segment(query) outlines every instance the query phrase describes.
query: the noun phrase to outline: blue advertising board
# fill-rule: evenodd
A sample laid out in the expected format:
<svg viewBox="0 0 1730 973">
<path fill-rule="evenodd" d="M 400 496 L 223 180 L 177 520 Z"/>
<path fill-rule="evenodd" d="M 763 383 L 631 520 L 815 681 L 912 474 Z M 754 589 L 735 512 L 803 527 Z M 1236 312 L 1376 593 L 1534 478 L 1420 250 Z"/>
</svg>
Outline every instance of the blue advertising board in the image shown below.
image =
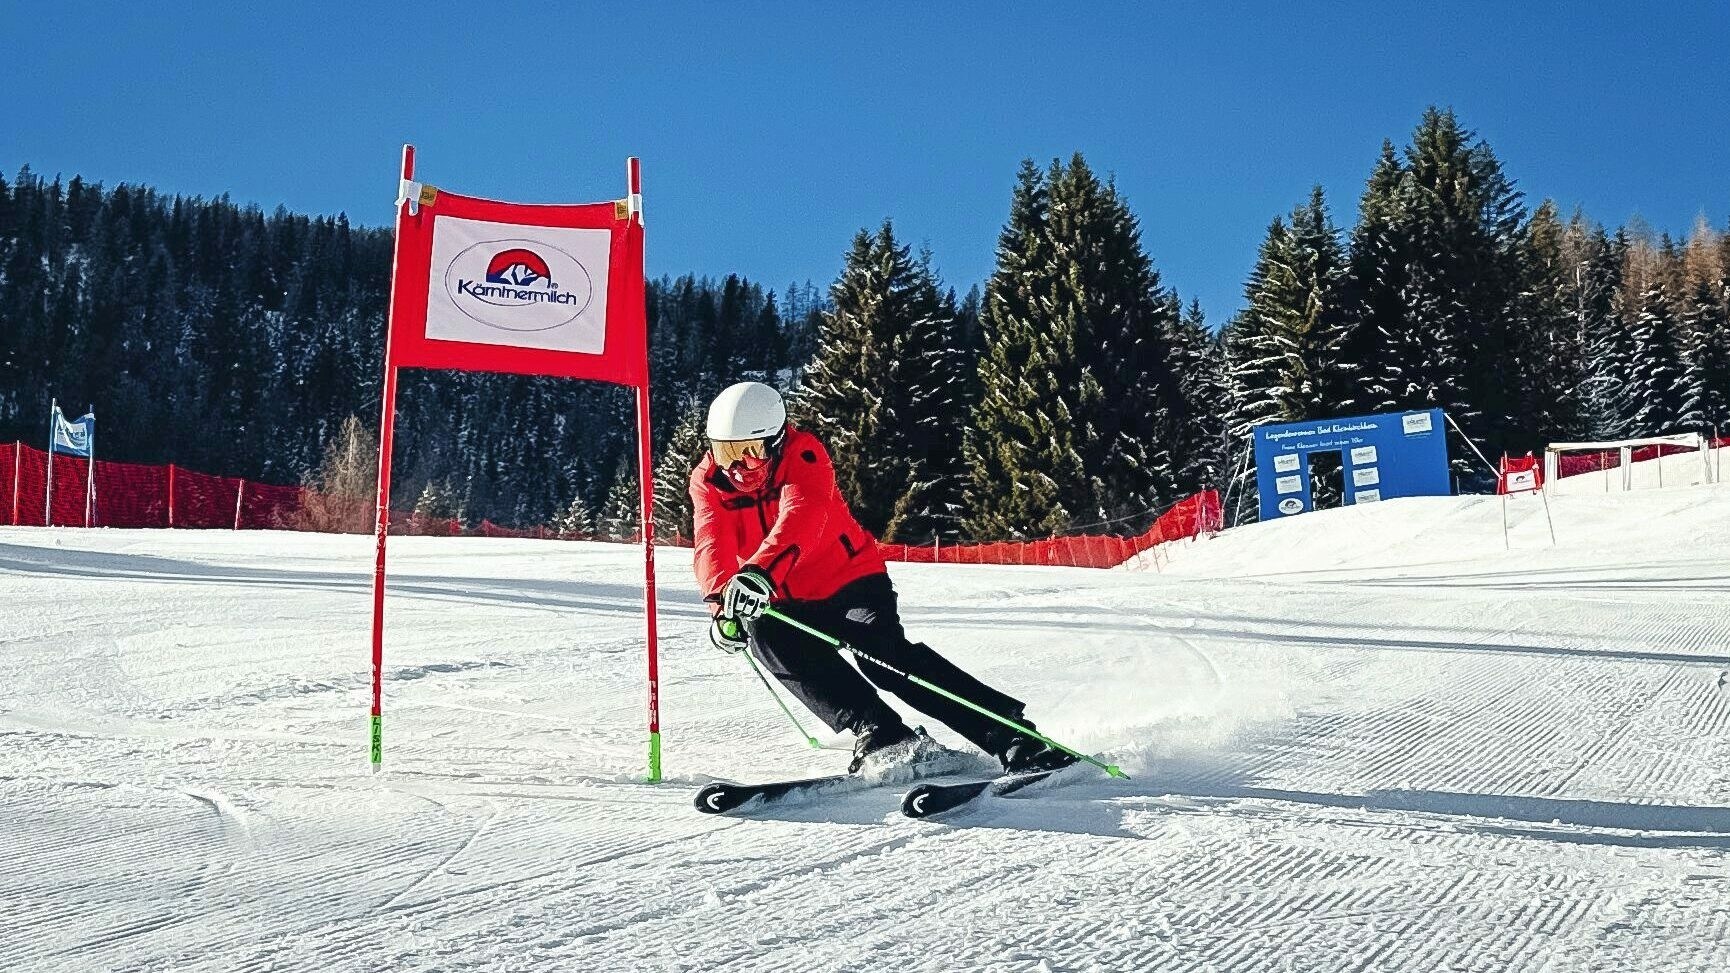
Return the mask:
<svg viewBox="0 0 1730 973">
<path fill-rule="evenodd" d="M 1452 492 L 1442 409 L 1264 425 L 1254 428 L 1254 455 L 1262 521 L 1313 510 L 1309 457 L 1317 453 L 1340 453 L 1346 505 L 1400 497 L 1448 495 Z"/>
</svg>

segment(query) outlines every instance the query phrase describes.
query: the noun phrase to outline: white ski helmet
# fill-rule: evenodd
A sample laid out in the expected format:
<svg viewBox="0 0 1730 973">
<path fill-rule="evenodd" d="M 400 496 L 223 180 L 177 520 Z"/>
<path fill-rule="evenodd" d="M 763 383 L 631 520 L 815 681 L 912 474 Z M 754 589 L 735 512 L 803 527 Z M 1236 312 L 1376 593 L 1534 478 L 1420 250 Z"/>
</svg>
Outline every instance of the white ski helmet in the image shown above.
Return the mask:
<svg viewBox="0 0 1730 973">
<path fill-rule="evenodd" d="M 779 436 L 787 421 L 787 413 L 781 394 L 768 384 L 747 381 L 735 384 L 722 391 L 710 405 L 707 417 L 706 432 L 710 441 L 733 442 L 748 440 L 772 440 Z"/>
</svg>

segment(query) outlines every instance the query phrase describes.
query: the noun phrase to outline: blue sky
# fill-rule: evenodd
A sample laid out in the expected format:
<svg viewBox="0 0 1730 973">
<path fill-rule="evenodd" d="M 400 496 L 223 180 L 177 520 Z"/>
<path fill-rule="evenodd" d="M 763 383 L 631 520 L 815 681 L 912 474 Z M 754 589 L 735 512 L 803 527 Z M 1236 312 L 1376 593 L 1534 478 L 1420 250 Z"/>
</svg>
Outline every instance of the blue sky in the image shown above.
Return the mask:
<svg viewBox="0 0 1730 973">
<path fill-rule="evenodd" d="M 141 4 L 8 1 L 0 13 L 0 170 L 57 173 L 322 213 L 345 211 L 359 224 L 389 222 L 400 143 L 417 143 L 423 179 L 461 192 L 539 202 L 622 196 L 624 156 L 644 158 L 650 273 L 743 273 L 778 289 L 793 279 L 828 283 L 853 232 L 892 216 L 904 238 L 929 246 L 945 279 L 962 289 L 989 276 L 1017 162 L 1083 152 L 1096 168 L 1114 174 L 1142 221 L 1146 246 L 1168 282 L 1220 323 L 1236 308 L 1265 225 L 1322 183 L 1342 226 L 1352 223 L 1358 194 L 1384 137 L 1402 145 L 1426 104 L 1448 104 L 1492 144 L 1522 189 L 1616 225 L 1637 213 L 1659 229 L 1683 233 L 1699 213 L 1722 225 L 1730 210 L 1730 3 L 1702 0 L 1649 6 L 1588 3 L 809 3 L 419 4 L 389 13 L 376 4 L 179 4 L 174 15 Z"/>
</svg>

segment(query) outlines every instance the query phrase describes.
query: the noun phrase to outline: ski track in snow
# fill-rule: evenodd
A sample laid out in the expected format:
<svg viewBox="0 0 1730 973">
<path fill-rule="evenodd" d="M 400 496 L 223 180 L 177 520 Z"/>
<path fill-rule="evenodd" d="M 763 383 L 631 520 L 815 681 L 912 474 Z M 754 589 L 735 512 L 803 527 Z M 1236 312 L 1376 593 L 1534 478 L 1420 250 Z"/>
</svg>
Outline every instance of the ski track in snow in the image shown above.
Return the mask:
<svg viewBox="0 0 1730 973">
<path fill-rule="evenodd" d="M 894 565 L 910 633 L 1027 700 L 1042 729 L 1120 762 L 1133 780 L 1083 780 L 980 803 L 938 821 L 903 820 L 888 788 L 716 819 L 691 810 L 693 792 L 711 778 L 766 779 L 834 772 L 845 755 L 805 748 L 744 666 L 704 645 L 701 609 L 679 552 L 662 551 L 663 706 L 668 781 L 645 785 L 638 551 L 628 547 L 475 539 L 393 539 L 386 665 L 385 774 L 366 772 L 370 538 L 258 533 L 0 529 L 0 969 L 23 971 L 509 970 L 1162 971 L 1720 971 L 1730 968 L 1730 618 L 1730 487 L 1698 487 L 1617 495 L 1555 495 L 1556 546 L 1535 501 L 1512 502 L 1509 550 L 1494 498 L 1413 499 L 1312 514 L 1175 547 L 1163 572 Z"/>
</svg>

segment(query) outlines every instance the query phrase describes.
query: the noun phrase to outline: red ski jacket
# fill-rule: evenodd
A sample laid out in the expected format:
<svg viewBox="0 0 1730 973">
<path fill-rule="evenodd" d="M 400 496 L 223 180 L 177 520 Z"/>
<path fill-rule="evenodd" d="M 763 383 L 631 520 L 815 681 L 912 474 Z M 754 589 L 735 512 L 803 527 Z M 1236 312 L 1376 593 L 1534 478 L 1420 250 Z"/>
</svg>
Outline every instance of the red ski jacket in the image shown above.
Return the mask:
<svg viewBox="0 0 1730 973">
<path fill-rule="evenodd" d="M 744 566 L 754 566 L 768 573 L 775 585 L 777 598 L 793 601 L 816 601 L 828 598 L 853 581 L 887 571 L 874 537 L 857 523 L 837 487 L 833 465 L 823 444 L 810 433 L 791 427 L 761 491 L 744 492 L 731 481 L 707 452 L 690 477 L 695 539 L 695 570 L 700 588 L 708 600 L 715 602 L 728 580 Z"/>
</svg>

